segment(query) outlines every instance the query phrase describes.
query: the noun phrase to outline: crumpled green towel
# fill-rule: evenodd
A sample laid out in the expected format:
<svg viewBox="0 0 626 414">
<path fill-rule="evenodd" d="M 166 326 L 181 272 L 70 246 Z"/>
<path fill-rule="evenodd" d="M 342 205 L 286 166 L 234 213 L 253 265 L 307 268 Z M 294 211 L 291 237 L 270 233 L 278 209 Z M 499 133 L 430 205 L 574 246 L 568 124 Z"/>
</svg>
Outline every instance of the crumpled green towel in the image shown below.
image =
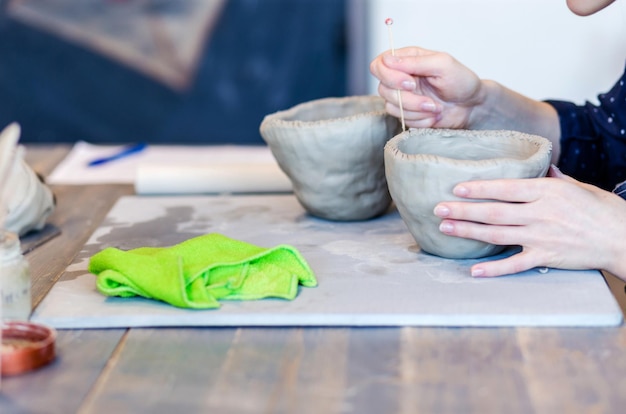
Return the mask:
<svg viewBox="0 0 626 414">
<path fill-rule="evenodd" d="M 283 245 L 272 248 L 263 248 L 215 233 L 193 238 L 171 247 L 144 247 L 126 251 L 111 247 L 104 249 L 91 257 L 88 270 L 97 276 L 97 288 L 103 295 L 126 297 L 139 296 L 160 300 L 181 308 L 204 309 L 219 308 L 218 300 L 253 300 L 270 297 L 294 299 L 297 294 L 299 284 L 308 287 L 317 287 L 316 278 L 303 257 L 294 247 Z"/>
</svg>

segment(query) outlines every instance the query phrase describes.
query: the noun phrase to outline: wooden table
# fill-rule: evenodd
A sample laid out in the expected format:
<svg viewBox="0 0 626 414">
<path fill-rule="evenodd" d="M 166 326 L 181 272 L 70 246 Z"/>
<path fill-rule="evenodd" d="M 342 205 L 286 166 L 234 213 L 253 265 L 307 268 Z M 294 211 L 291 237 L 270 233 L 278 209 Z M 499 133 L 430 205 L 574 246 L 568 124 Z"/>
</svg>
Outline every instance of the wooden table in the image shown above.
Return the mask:
<svg viewBox="0 0 626 414">
<path fill-rule="evenodd" d="M 0 413 L 223 413 L 470 413 L 622 413 L 626 408 L 626 327 L 612 328 L 417 328 L 206 328 L 61 330 L 58 335 L 56 361 L 48 367 L 20 376 L 3 378 L 0 399 Z M 59 205 L 50 221 L 62 229 L 62 234 L 27 255 L 32 271 L 33 306 L 40 302 L 118 198 L 134 192 L 130 185 L 96 185 L 92 186 L 54 186 Z M 30 147 L 27 153 L 28 162 L 45 176 L 67 152 L 68 147 Z M 604 275 L 624 310 L 624 284 L 611 275 Z"/>
</svg>

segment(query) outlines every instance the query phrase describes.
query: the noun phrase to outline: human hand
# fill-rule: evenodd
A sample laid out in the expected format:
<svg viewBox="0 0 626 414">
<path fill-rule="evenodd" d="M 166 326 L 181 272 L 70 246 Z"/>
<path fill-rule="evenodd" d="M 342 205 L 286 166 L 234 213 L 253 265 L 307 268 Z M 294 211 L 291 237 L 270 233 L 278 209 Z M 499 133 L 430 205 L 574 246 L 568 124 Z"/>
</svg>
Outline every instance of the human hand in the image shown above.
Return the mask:
<svg viewBox="0 0 626 414">
<path fill-rule="evenodd" d="M 507 258 L 475 264 L 470 270 L 473 277 L 489 277 L 515 273 L 540 266 L 569 269 L 605 269 L 626 281 L 626 265 L 621 263 L 626 247 L 626 201 L 614 194 L 565 176 L 553 166 L 549 177 L 534 179 L 511 179 L 465 182 L 456 186 L 453 191 L 456 196 L 469 199 L 496 200 L 481 202 L 442 202 L 435 207 L 434 214 L 443 219 L 439 230 L 448 235 L 479 240 L 500 245 L 520 245 L 523 251 Z"/>
<path fill-rule="evenodd" d="M 470 70 L 446 53 L 432 51 L 416 47 L 408 47 L 395 50 L 395 56 L 388 51 L 376 57 L 370 64 L 370 71 L 380 81 L 378 89 L 379 95 L 386 100 L 386 109 L 388 113 L 399 118 L 401 114 L 399 109 L 397 90 L 401 91 L 405 122 L 408 127 L 423 128 L 433 127 L 444 128 L 470 128 L 470 117 L 474 109 L 486 99 L 482 81 Z"/>
</svg>

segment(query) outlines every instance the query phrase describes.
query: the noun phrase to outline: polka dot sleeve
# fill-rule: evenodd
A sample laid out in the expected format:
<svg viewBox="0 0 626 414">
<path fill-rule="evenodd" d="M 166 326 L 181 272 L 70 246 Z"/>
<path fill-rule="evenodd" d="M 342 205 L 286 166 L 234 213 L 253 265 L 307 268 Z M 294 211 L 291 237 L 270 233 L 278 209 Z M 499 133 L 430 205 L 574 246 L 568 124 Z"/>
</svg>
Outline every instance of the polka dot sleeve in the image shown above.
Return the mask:
<svg viewBox="0 0 626 414">
<path fill-rule="evenodd" d="M 626 71 L 622 77 L 609 92 L 598 96 L 599 106 L 587 102 L 583 105 L 577 105 L 570 102 L 550 100 L 546 101 L 554 107 L 558 113 L 561 129 L 561 153 L 558 165 L 563 172 L 581 181 L 587 182 L 608 190 L 613 190 L 617 184 L 626 181 Z"/>
</svg>

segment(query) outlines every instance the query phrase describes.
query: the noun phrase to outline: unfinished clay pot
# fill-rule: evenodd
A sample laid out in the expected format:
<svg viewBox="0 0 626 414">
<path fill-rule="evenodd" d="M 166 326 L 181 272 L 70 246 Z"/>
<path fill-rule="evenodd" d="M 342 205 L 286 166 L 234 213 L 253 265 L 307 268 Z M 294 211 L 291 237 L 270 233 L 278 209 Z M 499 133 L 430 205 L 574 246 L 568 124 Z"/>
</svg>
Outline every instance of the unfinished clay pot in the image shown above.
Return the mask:
<svg viewBox="0 0 626 414">
<path fill-rule="evenodd" d="M 279 165 L 292 182 L 294 192 L 301 205 L 312 215 L 331 220 L 362 220 L 372 218 L 385 212 L 391 204 L 391 198 L 387 187 L 384 169 L 383 150 L 385 143 L 399 131 L 399 121 L 385 112 L 383 99 L 376 96 L 354 96 L 342 98 L 325 98 L 304 103 L 287 110 L 274 113 L 266 116 L 260 126 L 260 133 L 270 148 Z"/>
<path fill-rule="evenodd" d="M 4 225 L 5 229 L 21 236 L 32 230 L 41 230 L 44 226 L 48 217 L 52 212 L 55 206 L 53 193 L 23 159 L 23 147 L 16 148 L 20 135 L 21 129 L 17 123 L 12 123 L 0 132 L 0 195 L 6 205 L 0 206 L 5 210 L 0 212 L 0 223 Z"/>
<path fill-rule="evenodd" d="M 441 219 L 433 214 L 433 209 L 441 201 L 462 200 L 452 194 L 453 187 L 460 182 L 506 178 L 531 178 L 544 176 L 549 168 L 551 157 L 551 143 L 545 138 L 513 131 L 479 131 L 436 129 L 411 129 L 392 138 L 385 146 L 384 153 L 386 175 L 390 192 L 400 214 L 420 248 L 429 253 L 448 258 L 477 258 L 497 254 L 506 247 L 474 240 L 448 236 L 439 231 Z"/>
</svg>

